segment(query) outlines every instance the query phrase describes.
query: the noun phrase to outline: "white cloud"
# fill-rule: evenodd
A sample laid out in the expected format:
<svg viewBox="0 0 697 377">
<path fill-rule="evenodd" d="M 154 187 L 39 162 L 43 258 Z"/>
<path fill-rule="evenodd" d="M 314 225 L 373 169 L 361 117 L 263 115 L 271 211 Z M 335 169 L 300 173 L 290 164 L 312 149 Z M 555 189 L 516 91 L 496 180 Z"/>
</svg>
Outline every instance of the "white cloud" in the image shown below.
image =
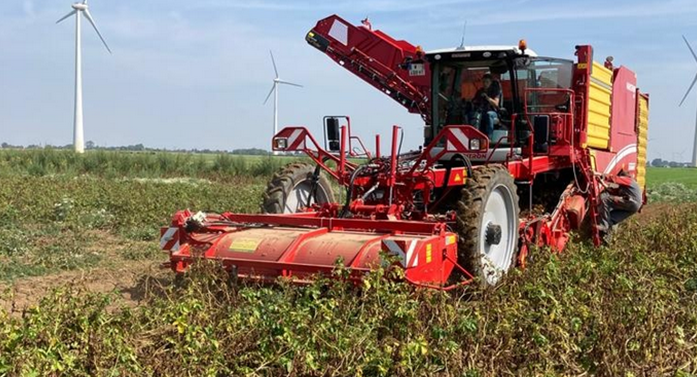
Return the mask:
<svg viewBox="0 0 697 377">
<path fill-rule="evenodd" d="M 391 123 L 404 125 L 409 146 L 420 142 L 419 116 L 409 115 L 398 105 L 304 43 L 304 34 L 317 20 L 334 12 L 353 22 L 370 15 L 374 26 L 397 38 L 409 40 L 430 49 L 459 44 L 464 19 L 468 20 L 467 40 L 473 44 L 516 41 L 521 33 L 541 52 L 571 57 L 574 42 L 594 44 L 599 56 L 614 55 L 616 60 L 638 71 L 641 89 L 652 93 L 652 136 L 661 134 L 651 147 L 651 155 L 687 147 L 686 129 L 691 134 L 694 121 L 694 92 L 682 108 L 676 107 L 694 74 L 694 62 L 679 36 L 694 29 L 697 0 L 635 1 L 588 0 L 581 1 L 457 1 L 361 0 L 351 1 L 211 0 L 185 1 L 177 0 L 119 1 L 89 0 L 94 14 L 115 55 L 107 55 L 93 30 L 83 29 L 85 76 L 85 106 L 88 137 L 107 145 L 142 143 L 166 147 L 267 147 L 272 106 L 261 106 L 274 74 L 267 50 L 273 49 L 282 77 L 306 85 L 302 90 L 282 89 L 281 123 L 304 124 L 318 131 L 323 113 L 348 113 L 355 122 L 356 131 L 369 140 L 374 132 L 386 134 Z M 22 131 L 10 136 L 13 143 L 69 143 L 72 118 L 74 31 L 70 25 L 54 25 L 55 21 L 69 11 L 70 0 L 0 0 L 0 50 L 14 52 L 0 56 L 0 126 L 13 123 Z M 556 21 L 574 25 L 559 31 Z"/>
<path fill-rule="evenodd" d="M 26 16 L 30 18 L 34 18 L 36 16 L 34 4 L 33 0 L 24 0 L 22 4 L 23 10 Z"/>
<path fill-rule="evenodd" d="M 640 4 L 636 2 L 625 4 L 620 4 L 616 2 L 610 6 L 605 2 L 598 4 L 584 2 L 574 6 L 566 2 L 559 2 L 550 7 L 534 7 L 527 10 L 514 10 L 507 12 L 492 13 L 484 17 L 479 18 L 473 21 L 474 24 L 485 25 L 491 25 L 521 22 L 573 20 L 602 19 L 652 18 L 664 16 L 689 14 L 697 12 L 697 3 L 693 0 L 672 0 L 668 1 L 655 2 Z"/>
</svg>

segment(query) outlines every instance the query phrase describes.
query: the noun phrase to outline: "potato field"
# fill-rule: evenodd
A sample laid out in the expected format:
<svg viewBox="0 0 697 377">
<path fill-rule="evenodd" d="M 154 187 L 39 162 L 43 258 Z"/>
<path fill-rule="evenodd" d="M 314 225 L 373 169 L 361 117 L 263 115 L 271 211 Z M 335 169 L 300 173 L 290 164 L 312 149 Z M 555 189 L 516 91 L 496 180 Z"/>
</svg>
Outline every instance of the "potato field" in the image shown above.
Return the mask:
<svg viewBox="0 0 697 377">
<path fill-rule="evenodd" d="M 586 240 L 575 240 L 560 254 L 534 249 L 525 270 L 515 269 L 494 290 L 468 287 L 446 293 L 401 284 L 396 270 L 376 270 L 360 287 L 327 277 L 302 288 L 282 281 L 272 286 L 232 282 L 214 263 L 200 263 L 176 283 L 172 272 L 158 267 L 168 256 L 159 250 L 159 230 L 176 210 L 258 212 L 264 186 L 276 169 L 297 158 L 94 152 L 81 156 L 59 151 L 0 151 L 0 376 L 565 376 L 697 376 L 697 169 L 648 169 L 649 204 L 638 215 L 623 223 L 609 245 L 596 249 Z"/>
</svg>

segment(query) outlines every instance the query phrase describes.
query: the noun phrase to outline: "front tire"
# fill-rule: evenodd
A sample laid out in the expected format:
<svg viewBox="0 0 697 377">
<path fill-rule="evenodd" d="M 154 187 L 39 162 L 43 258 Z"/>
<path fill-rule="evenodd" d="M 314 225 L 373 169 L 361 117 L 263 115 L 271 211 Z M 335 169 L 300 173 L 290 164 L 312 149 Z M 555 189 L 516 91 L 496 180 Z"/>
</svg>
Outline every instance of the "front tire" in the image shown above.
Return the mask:
<svg viewBox="0 0 697 377">
<path fill-rule="evenodd" d="M 518 232 L 519 222 L 519 210 L 517 188 L 512 176 L 503 165 L 492 165 L 473 169 L 473 177 L 469 178 L 462 192 L 461 198 L 457 205 L 457 230 L 460 238 L 458 248 L 458 263 L 480 280 L 483 286 L 495 286 L 510 268 L 515 266 L 519 236 Z"/>
<path fill-rule="evenodd" d="M 316 181 L 314 179 L 315 171 L 315 167 L 306 163 L 293 163 L 284 167 L 275 174 L 263 195 L 262 212 L 270 214 L 287 214 L 301 212 L 306 208 L 308 204 L 322 204 L 334 202 L 334 196 L 329 182 L 321 173 Z"/>
</svg>

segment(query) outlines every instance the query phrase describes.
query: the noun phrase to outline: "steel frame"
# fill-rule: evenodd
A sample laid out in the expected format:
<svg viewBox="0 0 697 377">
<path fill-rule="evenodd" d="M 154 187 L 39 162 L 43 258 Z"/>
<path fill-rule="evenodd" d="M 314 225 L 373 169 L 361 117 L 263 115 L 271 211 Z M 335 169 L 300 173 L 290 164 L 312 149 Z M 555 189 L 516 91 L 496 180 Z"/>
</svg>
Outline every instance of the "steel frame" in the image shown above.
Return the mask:
<svg viewBox="0 0 697 377">
<path fill-rule="evenodd" d="M 436 137 L 417 154 L 400 154 L 398 143 L 401 127 L 393 125 L 390 154 L 384 157 L 380 151 L 380 135 L 376 135 L 375 153 L 370 154 L 360 138 L 352 134 L 350 118 L 346 116 L 347 124 L 340 127 L 340 145 L 338 154 L 324 149 L 304 126 L 286 127 L 275 135 L 272 141 L 273 151 L 303 152 L 320 168 L 350 192 L 348 204 L 330 203 L 311 206 L 301 213 L 277 215 L 250 215 L 229 213 L 197 215 L 181 210 L 174 217 L 170 226 L 162 229 L 161 246 L 171 254 L 167 266 L 180 273 L 198 258 L 216 259 L 236 277 L 272 282 L 278 277 L 291 277 L 298 283 L 309 283 L 311 273 L 331 274 L 338 265 L 311 259 L 312 263 L 299 262 L 318 250 L 305 250 L 310 243 L 323 242 L 324 247 L 352 258 L 343 265 L 350 270 L 348 279 L 358 281 L 375 266 L 377 249 L 400 257 L 406 281 L 417 286 L 449 290 L 474 281 L 474 276 L 457 263 L 457 235 L 448 230 L 454 226 L 454 215 L 447 213 L 431 213 L 429 209 L 436 206 L 453 191 L 464 186 L 471 170 L 493 163 L 503 164 L 518 183 L 529 184 L 531 199 L 535 178 L 540 174 L 570 169 L 574 174 L 574 182 L 565 189 L 552 213 L 520 219 L 518 264 L 524 268 L 531 248 L 546 246 L 561 253 L 569 239 L 569 233 L 587 212 L 592 225 L 592 240 L 597 245 L 601 244 L 597 223 L 600 188 L 594 169 L 593 157 L 586 146 L 588 117 L 587 113 L 592 54 L 591 46 L 577 46 L 578 63 L 573 70 L 573 89 L 525 88 L 522 114 L 512 114 L 509 134 L 492 143 L 495 150 L 507 139 L 510 148 L 504 161 L 492 161 L 491 142 L 482 132 L 468 125 L 449 125 L 442 128 Z M 368 28 L 353 26 L 337 16 L 320 20 L 305 39 L 342 66 L 394 99 L 413 113 L 420 113 L 426 123 L 430 123 L 430 77 L 411 77 L 407 72 L 410 65 L 422 62 L 424 55 L 420 48 Z M 536 153 L 532 117 L 546 114 L 552 121 L 557 142 L 545 153 Z M 542 91 L 569 96 L 569 110 L 543 112 L 533 109 L 528 102 L 528 95 Z M 486 156 L 482 165 L 471 167 L 446 167 L 440 164 L 446 155 L 457 155 L 467 160 L 476 156 Z M 525 124 L 531 136 L 520 145 L 521 155 L 514 152 L 518 124 Z M 354 152 L 353 141 L 360 145 L 368 162 L 360 165 L 347 159 L 361 154 Z M 332 27 L 338 21 L 346 26 L 346 42 L 332 33 Z M 272 230 L 277 233 L 272 240 L 248 238 L 260 230 Z M 363 240 L 361 245 L 343 245 L 338 240 L 352 234 Z M 459 272 L 463 278 L 452 284 L 453 271 Z M 232 247 L 236 242 L 249 250 Z M 378 190 L 382 196 L 370 196 Z M 266 258 L 273 252 L 276 259 Z M 433 194 L 440 189 L 440 197 Z M 419 193 L 421 202 L 415 203 Z"/>
</svg>

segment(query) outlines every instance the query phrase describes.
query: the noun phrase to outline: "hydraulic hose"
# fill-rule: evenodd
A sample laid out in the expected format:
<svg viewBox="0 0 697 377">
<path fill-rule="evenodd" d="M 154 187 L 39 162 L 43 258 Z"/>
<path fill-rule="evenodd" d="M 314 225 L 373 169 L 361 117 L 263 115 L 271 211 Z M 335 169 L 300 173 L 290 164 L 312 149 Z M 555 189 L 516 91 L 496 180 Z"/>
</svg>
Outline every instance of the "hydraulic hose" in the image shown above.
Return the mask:
<svg viewBox="0 0 697 377">
<path fill-rule="evenodd" d="M 340 218 L 345 218 L 351 213 L 349 208 L 353 192 L 354 186 L 354 181 L 357 176 L 363 171 L 366 165 L 361 165 L 353 172 L 350 178 L 349 183 L 346 194 L 346 198 L 344 206 L 341 211 L 339 215 Z"/>
</svg>

